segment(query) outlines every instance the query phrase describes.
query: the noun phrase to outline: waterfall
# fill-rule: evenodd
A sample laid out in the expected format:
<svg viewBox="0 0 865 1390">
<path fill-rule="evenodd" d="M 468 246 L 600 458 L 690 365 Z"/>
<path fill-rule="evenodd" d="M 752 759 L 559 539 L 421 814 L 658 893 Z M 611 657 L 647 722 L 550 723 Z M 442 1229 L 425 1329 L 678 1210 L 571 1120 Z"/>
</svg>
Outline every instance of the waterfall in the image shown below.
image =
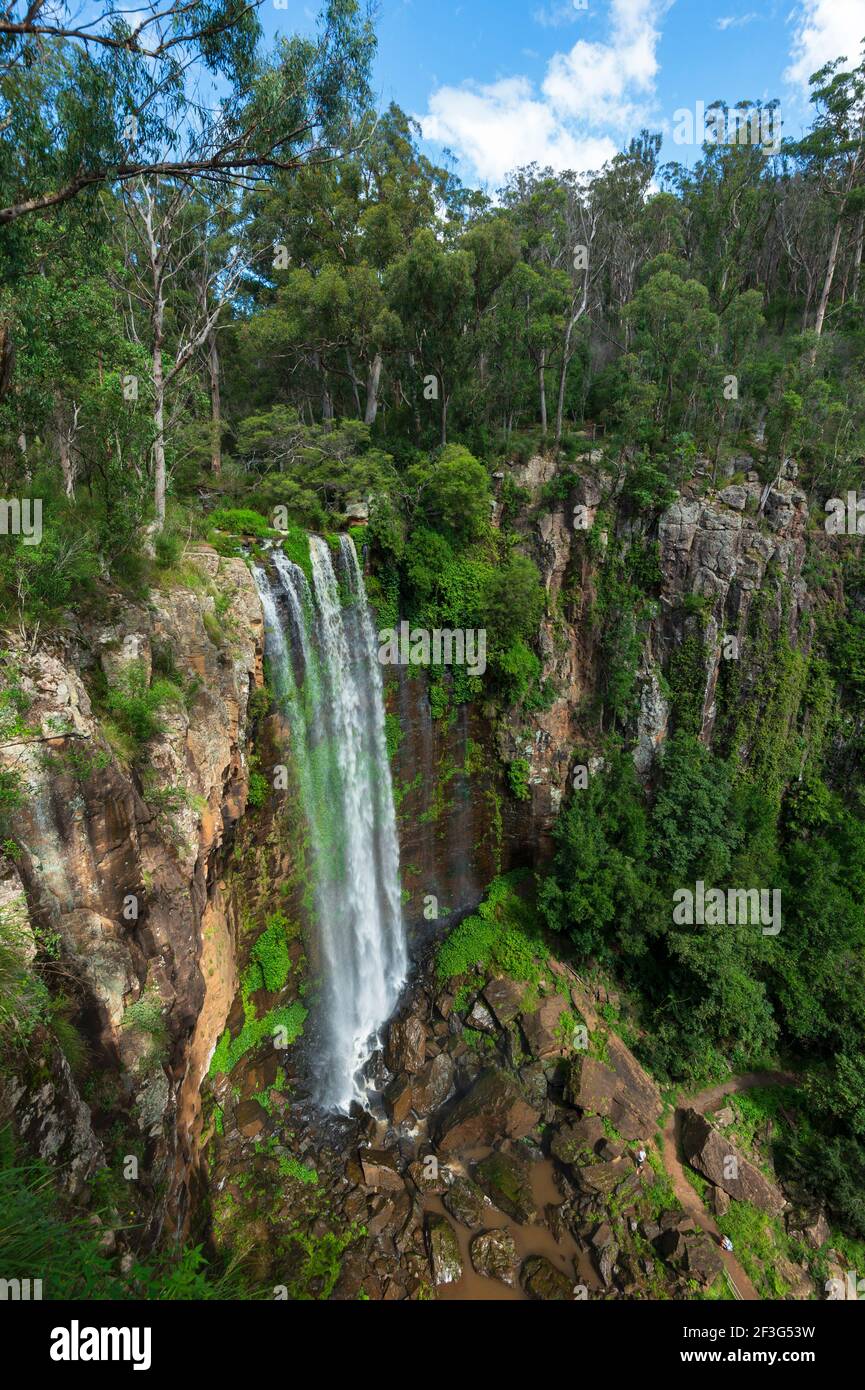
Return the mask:
<svg viewBox="0 0 865 1390">
<path fill-rule="evenodd" d="M 378 1032 L 393 1010 L 406 975 L 407 953 L 402 919 L 398 845 L 385 731 L 382 680 L 375 632 L 353 543 L 343 534 L 336 557 L 323 537 L 310 537 L 312 581 L 280 551 L 274 551 L 272 576 L 256 565 L 255 576 L 263 604 L 269 672 L 276 702 L 288 720 L 308 832 L 320 974 L 320 992 L 317 1012 L 320 1040 L 315 1061 L 318 1097 L 326 1108 L 347 1112 L 352 1099 L 365 1100 L 360 1071 L 375 1046 Z"/>
</svg>

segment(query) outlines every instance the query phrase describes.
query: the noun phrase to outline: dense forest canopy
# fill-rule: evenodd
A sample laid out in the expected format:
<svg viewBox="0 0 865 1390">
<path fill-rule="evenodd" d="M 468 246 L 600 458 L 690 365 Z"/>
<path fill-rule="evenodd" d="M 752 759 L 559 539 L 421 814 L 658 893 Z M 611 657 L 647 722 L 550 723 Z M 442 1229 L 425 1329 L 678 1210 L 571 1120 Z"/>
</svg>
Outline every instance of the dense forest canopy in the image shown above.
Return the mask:
<svg viewBox="0 0 865 1390">
<path fill-rule="evenodd" d="M 292 39 L 265 54 L 253 7 L 240 1 L 146 7 L 136 32 L 113 7 L 88 30 L 15 0 L 0 15 L 0 493 L 43 500 L 41 544 L 5 536 L 0 554 L 1 618 L 26 639 L 69 622 L 71 609 L 103 602 L 107 584 L 140 595 L 157 574 L 178 565 L 189 537 L 265 533 L 276 507 L 310 530 L 343 524 L 356 504 L 370 507 L 371 590 L 381 614 L 490 631 L 488 683 L 464 676 L 455 698 L 494 697 L 500 710 L 544 702 L 536 635 L 546 595 L 506 521 L 521 500 L 506 477 L 504 528 L 491 533 L 492 475 L 503 462 L 556 452 L 564 495 L 599 446 L 625 506 L 640 522 L 633 547 L 607 551 L 594 613 L 606 662 L 597 712 L 608 770 L 562 812 L 555 866 L 540 890 L 545 919 L 582 953 L 612 960 L 645 1000 L 646 1054 L 661 1075 L 699 1078 L 787 1045 L 809 1062 L 814 1128 L 789 1162 L 864 1233 L 865 1077 L 860 1047 L 865 1025 L 862 757 L 865 579 L 855 558 L 836 582 L 811 653 L 771 653 L 765 673 L 776 704 L 753 692 L 732 696 L 711 750 L 699 741 L 686 674 L 670 672 L 676 725 L 649 797 L 626 755 L 640 626 L 658 591 L 652 525 L 699 466 L 713 484 L 744 451 L 768 484 L 792 458 L 816 507 L 861 485 L 865 440 L 865 59 L 843 54 L 812 77 L 812 128 L 774 152 L 754 143 L 707 143 L 694 167 L 660 163 L 661 136 L 644 129 L 604 168 L 585 174 L 517 168 L 495 198 L 469 188 L 422 153 L 417 125 L 395 105 L 377 113 L 370 102 L 371 24 L 355 0 L 329 0 L 315 41 Z M 695 880 L 756 881 L 781 882 L 791 909 L 779 943 L 721 933 L 699 940 L 669 923 L 670 886 Z M 811 720 L 806 775 L 777 740 L 795 687 Z M 759 705 L 766 722 L 760 735 L 743 725 Z"/>
</svg>

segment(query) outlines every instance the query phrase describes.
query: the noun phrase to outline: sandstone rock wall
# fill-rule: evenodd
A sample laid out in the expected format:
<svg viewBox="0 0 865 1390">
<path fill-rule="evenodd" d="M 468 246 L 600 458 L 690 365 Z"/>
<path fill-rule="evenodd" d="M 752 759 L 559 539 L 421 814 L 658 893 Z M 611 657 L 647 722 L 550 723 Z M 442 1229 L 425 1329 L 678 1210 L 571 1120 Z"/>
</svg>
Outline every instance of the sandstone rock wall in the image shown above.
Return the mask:
<svg viewBox="0 0 865 1390">
<path fill-rule="evenodd" d="M 200 584 L 152 591 L 144 604 L 119 603 L 111 626 L 91 622 L 57 643 L 10 649 L 2 675 L 4 689 L 14 686 L 26 708 L 27 733 L 0 748 L 0 765 L 17 775 L 24 799 L 14 818 L 15 866 L 37 936 L 56 941 L 57 969 L 75 1003 L 76 1019 L 94 1051 L 94 1065 L 110 1080 L 103 1114 L 93 1111 L 102 1127 L 116 1119 L 138 1130 L 145 1142 L 154 1193 L 153 1224 L 185 1218 L 185 1186 L 194 1154 L 198 1087 L 233 993 L 233 953 L 225 948 L 230 929 L 217 877 L 222 855 L 247 801 L 248 771 L 245 750 L 250 692 L 262 681 L 263 620 L 255 586 L 245 563 L 202 546 L 190 559 L 202 574 Z M 111 742 L 92 693 L 117 684 L 133 661 L 150 675 L 155 661 L 185 693 L 159 710 L 160 730 L 131 767 L 116 736 Z M 90 1171 L 101 1157 L 81 1129 L 93 1130 L 69 1071 L 61 1066 L 52 1094 L 33 1095 L 30 1086 L 11 1086 L 4 1107 L 48 1158 L 55 1142 L 39 1139 L 61 1123 L 50 1114 L 63 1103 L 74 1115 L 78 1151 L 90 1153 Z M 219 934 L 223 950 L 209 949 L 204 928 Z"/>
</svg>

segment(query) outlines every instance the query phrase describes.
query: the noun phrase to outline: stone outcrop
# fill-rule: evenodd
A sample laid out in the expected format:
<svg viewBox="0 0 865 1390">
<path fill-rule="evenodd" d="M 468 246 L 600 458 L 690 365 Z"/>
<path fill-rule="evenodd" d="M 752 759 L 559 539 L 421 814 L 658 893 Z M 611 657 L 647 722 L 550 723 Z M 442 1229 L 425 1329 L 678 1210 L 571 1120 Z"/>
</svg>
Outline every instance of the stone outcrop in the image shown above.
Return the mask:
<svg viewBox="0 0 865 1390">
<path fill-rule="evenodd" d="M 488 1219 L 489 1205 L 482 1190 L 475 1182 L 463 1176 L 457 1176 L 443 1196 L 443 1203 L 449 1213 L 460 1223 L 471 1229 L 476 1230 L 482 1227 Z"/>
<path fill-rule="evenodd" d="M 652 1134 L 663 1107 L 658 1088 L 619 1038 L 611 1032 L 606 1039 L 607 1062 L 588 1056 L 579 1057 L 571 1064 L 567 1094 L 572 1104 L 588 1113 L 608 1117 L 621 1135 L 631 1141 L 647 1138 Z"/>
<path fill-rule="evenodd" d="M 530 1223 L 536 1220 L 538 1213 L 531 1182 L 531 1165 L 521 1154 L 513 1152 L 495 1152 L 476 1164 L 473 1171 L 477 1184 L 486 1194 L 494 1206 L 522 1224 Z"/>
<path fill-rule="evenodd" d="M 559 995 L 546 997 L 536 1010 L 522 1016 L 522 1028 L 533 1056 L 542 1059 L 566 1055 L 570 1048 L 570 1039 L 563 1036 L 563 1015 L 569 1012 L 569 1001 Z"/>
<path fill-rule="evenodd" d="M 734 1199 L 748 1202 L 772 1215 L 779 1215 L 786 1204 L 784 1193 L 736 1150 L 730 1139 L 715 1129 L 703 1115 L 690 1108 L 683 1117 L 681 1133 L 684 1154 L 691 1166 Z"/>
<path fill-rule="evenodd" d="M 403 1072 L 414 1074 L 421 1072 L 425 1059 L 426 1037 L 423 1023 L 416 1015 L 410 1014 L 406 1017 L 392 1021 L 389 1029 L 385 1060 L 390 1070 L 396 1073 Z"/>
<path fill-rule="evenodd" d="M 200 585 L 152 591 L 145 605 L 114 597 L 114 623 L 84 625 L 48 646 L 12 650 L 2 679 L 26 708 L 27 733 L 16 746 L 0 748 L 0 763 L 18 776 L 24 797 L 15 817 L 16 863 L 31 920 L 38 931 L 53 936 L 96 1062 L 102 1072 L 120 1077 L 125 1111 L 149 1143 L 149 1165 L 167 1197 L 155 1217 L 157 1227 L 167 1209 L 182 1224 L 187 1206 L 182 1196 L 194 1161 L 200 1115 L 199 1088 L 233 991 L 233 951 L 206 959 L 205 923 L 228 922 L 219 879 L 220 854 L 247 802 L 248 772 L 245 753 L 250 693 L 262 679 L 263 620 L 252 576 L 242 559 L 223 559 L 204 545 L 186 558 L 202 572 Z M 111 731 L 94 693 L 121 689 L 130 672 L 142 681 L 170 678 L 176 693 L 159 707 L 156 731 L 133 766 L 121 735 Z M 78 1109 L 68 1131 L 80 1148 L 83 1115 Z M 29 1127 L 21 1097 L 12 1108 L 15 1125 Z M 69 1082 L 60 1068 L 53 1085 L 69 1093 Z"/>
</svg>

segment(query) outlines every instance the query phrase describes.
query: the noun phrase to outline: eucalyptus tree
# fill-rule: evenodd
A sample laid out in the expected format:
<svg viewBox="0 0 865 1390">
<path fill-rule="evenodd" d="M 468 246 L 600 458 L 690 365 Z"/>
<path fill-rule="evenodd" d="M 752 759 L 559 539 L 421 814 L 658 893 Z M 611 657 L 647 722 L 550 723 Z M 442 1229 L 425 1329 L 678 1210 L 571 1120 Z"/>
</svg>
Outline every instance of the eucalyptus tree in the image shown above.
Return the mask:
<svg viewBox="0 0 865 1390">
<path fill-rule="evenodd" d="M 214 220 L 214 209 L 184 180 L 141 179 L 124 186 L 119 201 L 118 237 L 123 247 L 123 268 L 114 285 L 128 308 L 127 329 L 131 340 L 143 347 L 148 365 L 148 395 L 152 405 L 153 439 L 153 535 L 162 530 L 165 521 L 167 477 L 166 456 L 167 404 L 205 344 L 210 342 L 224 305 L 231 299 L 246 267 L 238 243 L 225 255 L 211 256 L 207 244 Z M 222 240 L 231 244 L 224 225 L 229 210 L 217 214 L 223 221 Z M 135 378 L 131 384 L 132 394 L 137 394 L 138 384 Z"/>
<path fill-rule="evenodd" d="M 812 128 L 792 150 L 803 161 L 808 178 L 815 182 L 823 199 L 831 207 L 833 230 L 813 329 L 818 339 L 822 335 L 837 269 L 845 227 L 852 230 L 854 272 L 853 279 L 853 299 L 858 297 L 865 224 L 865 54 L 863 50 L 863 57 L 856 68 L 845 69 L 846 58 L 839 58 L 825 65 L 811 79 L 811 101 L 818 112 Z"/>
<path fill-rule="evenodd" d="M 0 163 L 0 225 L 59 206 L 88 191 L 145 178 L 198 177 L 211 182 L 249 181 L 271 169 L 291 171 L 350 144 L 351 118 L 367 97 L 368 67 L 376 40 L 356 0 L 326 0 L 317 40 L 284 40 L 270 59 L 260 58 L 256 0 L 146 0 L 133 12 L 115 0 L 106 0 L 96 15 L 83 23 L 65 0 L 49 7 L 43 0 L 11 0 L 0 14 L 0 125 L 5 137 Z"/>
</svg>

